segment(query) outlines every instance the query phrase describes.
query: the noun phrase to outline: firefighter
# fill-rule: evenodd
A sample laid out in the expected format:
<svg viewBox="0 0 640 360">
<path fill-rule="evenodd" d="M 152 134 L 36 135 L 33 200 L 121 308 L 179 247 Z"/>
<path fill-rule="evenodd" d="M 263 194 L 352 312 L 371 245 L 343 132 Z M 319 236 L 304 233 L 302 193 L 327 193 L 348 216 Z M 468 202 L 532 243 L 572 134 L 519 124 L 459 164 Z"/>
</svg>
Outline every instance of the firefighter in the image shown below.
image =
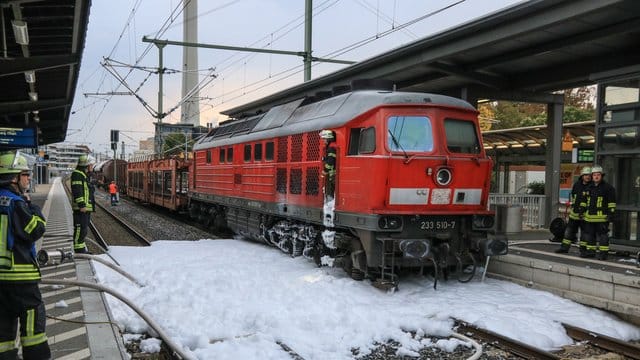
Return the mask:
<svg viewBox="0 0 640 360">
<path fill-rule="evenodd" d="M 320 136 L 325 142 L 325 154 L 323 158 L 323 168 L 322 173 L 325 178 L 325 197 L 328 199 L 333 199 L 334 195 L 335 187 L 336 165 L 336 155 L 335 132 L 328 130 L 323 130 L 320 132 Z"/>
<path fill-rule="evenodd" d="M 605 174 L 602 167 L 596 164 L 592 168 L 592 183 L 588 189 L 588 195 L 586 211 L 584 215 L 585 225 L 586 250 L 580 254 L 581 257 L 588 258 L 596 257 L 596 250 L 598 250 L 597 256 L 599 260 L 606 260 L 609 249 L 608 226 L 615 216 L 616 202 L 615 188 L 603 180 Z"/>
<path fill-rule="evenodd" d="M 73 243 L 73 248 L 75 253 L 88 253 L 85 242 L 85 238 L 87 234 L 90 221 L 90 217 L 95 208 L 95 197 L 94 199 L 95 186 L 89 177 L 93 165 L 93 161 L 88 155 L 84 154 L 79 157 L 77 166 L 71 175 L 71 188 L 73 200 L 72 204 L 74 228 Z"/>
<path fill-rule="evenodd" d="M 115 182 L 116 181 L 111 181 L 111 182 L 108 187 L 109 193 L 110 194 L 111 206 L 115 206 L 118 201 L 118 188 Z"/>
<path fill-rule="evenodd" d="M 555 251 L 557 253 L 568 253 L 572 242 L 576 242 L 576 235 L 580 229 L 580 241 L 579 245 L 582 253 L 586 250 L 585 231 L 583 216 L 587 205 L 586 200 L 587 202 L 588 189 L 591 183 L 591 173 L 592 171 L 590 167 L 584 167 L 581 171 L 581 176 L 574 184 L 570 196 L 571 205 L 569 212 L 569 219 L 565 229 L 564 236 L 560 248 Z"/>
<path fill-rule="evenodd" d="M 30 171 L 26 158 L 17 151 L 0 154 L 0 329 L 0 359 L 19 359 L 15 341 L 19 322 L 20 326 L 20 341 L 22 348 L 22 359 L 51 359 L 51 354 L 45 331 L 46 319 L 45 308 L 38 285 L 42 275 L 37 265 L 35 242 L 44 234 L 46 223 L 39 206 L 31 203 L 29 198 L 24 194 L 30 183 Z"/>
</svg>

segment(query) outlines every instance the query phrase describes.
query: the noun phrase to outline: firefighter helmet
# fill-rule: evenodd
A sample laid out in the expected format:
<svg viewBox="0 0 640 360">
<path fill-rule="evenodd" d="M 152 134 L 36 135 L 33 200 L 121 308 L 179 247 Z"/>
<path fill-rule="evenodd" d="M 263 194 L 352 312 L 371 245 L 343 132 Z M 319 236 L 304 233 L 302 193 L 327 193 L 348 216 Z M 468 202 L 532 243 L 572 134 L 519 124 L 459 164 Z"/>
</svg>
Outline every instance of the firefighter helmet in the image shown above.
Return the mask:
<svg viewBox="0 0 640 360">
<path fill-rule="evenodd" d="M 9 174 L 16 174 L 20 173 L 24 171 L 30 171 L 27 160 L 23 155 L 18 152 L 7 152 L 0 155 L 0 175 Z"/>
<path fill-rule="evenodd" d="M 603 170 L 602 166 L 598 165 L 594 165 L 591 170 L 592 173 L 601 173 L 603 175 L 605 174 Z"/>
<path fill-rule="evenodd" d="M 90 156 L 85 154 L 83 154 L 78 158 L 78 162 L 77 166 L 84 167 L 95 163 L 94 159 Z"/>
<path fill-rule="evenodd" d="M 592 169 L 590 167 L 586 166 L 582 168 L 580 175 L 591 175 L 592 171 Z"/>
<path fill-rule="evenodd" d="M 335 139 L 335 135 L 333 131 L 331 130 L 322 130 L 320 133 L 320 137 L 323 139 L 329 140 L 333 140 Z"/>
</svg>

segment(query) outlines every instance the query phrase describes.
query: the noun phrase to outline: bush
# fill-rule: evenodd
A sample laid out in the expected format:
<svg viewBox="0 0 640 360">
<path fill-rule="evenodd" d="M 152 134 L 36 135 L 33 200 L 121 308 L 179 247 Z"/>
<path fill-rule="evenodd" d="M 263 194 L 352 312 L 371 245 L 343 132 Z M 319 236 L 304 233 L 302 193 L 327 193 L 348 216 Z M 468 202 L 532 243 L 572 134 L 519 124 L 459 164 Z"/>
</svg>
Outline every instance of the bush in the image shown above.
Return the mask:
<svg viewBox="0 0 640 360">
<path fill-rule="evenodd" d="M 532 182 L 527 185 L 528 191 L 529 194 L 540 195 L 544 195 L 545 193 L 545 183 L 541 181 L 536 181 Z"/>
</svg>

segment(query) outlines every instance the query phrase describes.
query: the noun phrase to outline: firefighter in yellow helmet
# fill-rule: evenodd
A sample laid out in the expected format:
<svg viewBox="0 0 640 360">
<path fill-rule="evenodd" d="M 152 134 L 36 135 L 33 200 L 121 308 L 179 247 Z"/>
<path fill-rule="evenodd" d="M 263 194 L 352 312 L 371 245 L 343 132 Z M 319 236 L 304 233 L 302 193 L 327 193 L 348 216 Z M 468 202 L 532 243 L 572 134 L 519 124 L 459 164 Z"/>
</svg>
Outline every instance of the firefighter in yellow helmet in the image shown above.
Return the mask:
<svg viewBox="0 0 640 360">
<path fill-rule="evenodd" d="M 615 188 L 611 185 L 603 180 L 605 174 L 603 168 L 597 164 L 592 167 L 592 183 L 588 189 L 589 192 L 586 210 L 584 217 L 586 230 L 586 250 L 579 256 L 589 258 L 596 257 L 596 249 L 598 259 L 603 260 L 607 259 L 609 248 L 609 239 L 608 235 L 609 229 L 609 222 L 615 218 L 616 200 Z"/>
<path fill-rule="evenodd" d="M 46 319 L 45 308 L 38 285 L 42 275 L 37 265 L 35 242 L 44 235 L 46 223 L 40 208 L 23 195 L 29 185 L 31 173 L 25 157 L 17 152 L 0 153 L 0 359 L 17 359 L 16 336 L 19 321 L 20 327 L 20 341 L 22 348 L 22 356 L 23 360 L 36 359 L 51 359 L 51 354 L 45 331 Z"/>
<path fill-rule="evenodd" d="M 92 170 L 93 163 L 93 159 L 84 153 L 79 158 L 76 169 L 72 172 L 71 177 L 72 204 L 74 228 L 73 241 L 73 248 L 75 253 L 88 253 L 85 242 L 85 238 L 87 234 L 91 214 L 94 210 L 95 202 L 95 185 L 90 181 L 89 174 Z"/>
<path fill-rule="evenodd" d="M 581 171 L 581 176 L 574 184 L 570 196 L 571 203 L 569 213 L 569 219 L 564 233 L 564 237 L 561 244 L 561 247 L 554 252 L 559 253 L 568 253 L 572 242 L 576 241 L 578 230 L 580 230 L 580 248 L 583 253 L 586 249 L 585 228 L 583 219 L 587 204 L 588 189 L 591 184 L 591 173 L 592 171 L 590 167 L 584 167 Z"/>
</svg>

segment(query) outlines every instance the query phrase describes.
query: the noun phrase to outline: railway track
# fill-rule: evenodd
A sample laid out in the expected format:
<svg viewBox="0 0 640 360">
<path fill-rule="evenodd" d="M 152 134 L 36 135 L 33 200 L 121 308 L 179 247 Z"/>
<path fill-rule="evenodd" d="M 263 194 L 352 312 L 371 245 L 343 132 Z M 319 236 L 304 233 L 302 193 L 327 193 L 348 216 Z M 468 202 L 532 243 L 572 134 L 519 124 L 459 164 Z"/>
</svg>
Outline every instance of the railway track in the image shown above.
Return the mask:
<svg viewBox="0 0 640 360">
<path fill-rule="evenodd" d="M 96 202 L 96 206 L 101 210 L 92 215 L 93 219 L 90 224 L 90 230 L 94 235 L 97 242 L 105 249 L 112 245 L 137 246 L 151 246 L 151 240 L 141 233 L 133 226 L 99 202 Z M 108 237 L 112 241 L 109 245 L 102 233 L 104 232 L 109 232 Z M 125 230 L 120 232 L 118 228 Z"/>
<path fill-rule="evenodd" d="M 152 243 L 147 237 L 136 230 L 134 226 L 112 212 L 99 201 L 95 202 L 96 209 L 92 214 L 92 219 L 89 225 L 89 230 L 94 237 L 88 239 L 87 245 L 89 250 L 94 253 L 106 251 L 110 245 L 135 246 L 148 246 Z M 68 182 L 64 182 L 64 186 L 67 196 L 71 197 L 71 191 Z M 92 241 L 96 242 L 93 245 Z"/>
<path fill-rule="evenodd" d="M 560 357 L 552 353 L 529 345 L 496 333 L 489 330 L 482 329 L 466 323 L 460 322 L 457 328 L 457 332 L 474 339 L 478 339 L 484 342 L 510 353 L 525 359 L 533 359 L 546 360 L 561 359 Z"/>
<path fill-rule="evenodd" d="M 496 333 L 489 330 L 482 329 L 460 321 L 457 327 L 457 332 L 491 345 L 496 347 L 504 351 L 524 359 L 538 359 L 542 360 L 563 359 L 571 359 L 566 355 L 560 355 L 540 349 Z M 578 342 L 584 342 L 586 346 L 591 346 L 632 359 L 640 359 L 640 346 L 588 330 L 562 323 L 567 335 Z"/>
</svg>

